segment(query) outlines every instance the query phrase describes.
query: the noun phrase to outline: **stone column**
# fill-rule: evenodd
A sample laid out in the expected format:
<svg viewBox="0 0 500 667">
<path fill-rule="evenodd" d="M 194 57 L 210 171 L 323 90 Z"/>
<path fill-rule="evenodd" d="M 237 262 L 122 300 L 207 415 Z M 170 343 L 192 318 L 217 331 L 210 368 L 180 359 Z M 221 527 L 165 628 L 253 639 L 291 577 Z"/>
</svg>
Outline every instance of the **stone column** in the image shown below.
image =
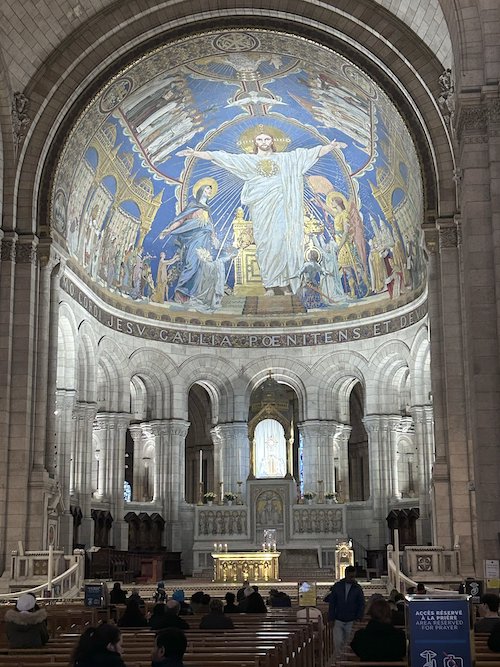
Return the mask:
<svg viewBox="0 0 500 667">
<path fill-rule="evenodd" d="M 92 443 L 93 426 L 97 408 L 96 403 L 85 403 L 77 402 L 73 411 L 74 427 L 73 445 L 71 458 L 72 476 L 70 483 L 70 493 L 74 496 L 75 502 L 81 508 L 83 516 L 80 531 L 80 540 L 88 548 L 93 545 L 93 521 L 91 517 L 91 497 Z"/>
<path fill-rule="evenodd" d="M 180 507 L 185 499 L 185 440 L 189 427 L 189 422 L 179 419 L 155 421 L 150 423 L 151 431 L 155 436 L 156 444 L 158 485 L 160 496 L 163 500 L 163 517 L 166 521 L 164 535 L 165 545 L 169 550 L 178 551 L 182 549 L 182 523 L 180 515 Z"/>
<path fill-rule="evenodd" d="M 133 453 L 133 478 L 132 501 L 142 501 L 142 475 L 141 464 L 143 444 L 143 424 L 130 424 L 128 428 L 134 444 Z"/>
<path fill-rule="evenodd" d="M 220 485 L 222 482 L 222 489 L 224 489 L 224 456 L 223 452 L 224 446 L 224 431 L 220 427 L 216 426 L 209 430 L 212 438 L 213 446 L 214 474 L 214 488 L 213 490 L 216 494 L 218 502 L 222 504 L 223 500 L 220 496 Z"/>
<path fill-rule="evenodd" d="M 431 503 L 429 492 L 431 486 L 432 468 L 435 456 L 434 445 L 434 435 L 433 410 L 431 405 L 425 405 L 423 406 L 412 406 L 411 410 L 415 427 L 415 433 L 419 472 L 417 479 L 420 514 L 420 522 L 419 520 L 421 534 L 417 535 L 419 544 L 426 544 L 432 540 L 430 523 Z"/>
<path fill-rule="evenodd" d="M 55 430 L 56 436 L 54 446 L 54 453 L 56 458 L 55 475 L 59 482 L 64 509 L 64 514 L 60 517 L 59 528 L 59 546 L 64 549 L 65 553 L 72 553 L 73 543 L 73 518 L 70 511 L 70 491 L 71 457 L 72 448 L 71 443 L 74 436 L 73 417 L 76 395 L 76 390 L 70 390 L 58 389 L 56 393 L 55 413 Z"/>
<path fill-rule="evenodd" d="M 388 501 L 391 491 L 390 477 L 391 473 L 391 460 L 389 455 L 391 439 L 391 431 L 400 416 L 372 415 L 366 415 L 363 421 L 368 434 L 370 459 L 370 495 L 373 505 L 375 521 L 384 522 L 388 513 Z"/>
<path fill-rule="evenodd" d="M 401 493 L 399 479 L 399 463 L 400 455 L 397 450 L 398 446 L 397 425 L 398 427 L 399 420 L 398 416 L 388 417 L 389 423 L 389 440 L 387 443 L 387 457 L 390 462 L 390 482 L 391 496 L 397 500 L 401 498 Z"/>
<path fill-rule="evenodd" d="M 109 448 L 107 452 L 108 468 L 106 478 L 108 482 L 104 492 L 109 494 L 111 501 L 110 509 L 113 519 L 112 533 L 113 537 L 112 544 L 119 550 L 128 550 L 128 525 L 124 520 L 124 490 L 125 468 L 125 451 L 126 431 L 130 421 L 130 415 L 125 413 L 110 414 L 109 426 L 110 430 Z"/>
<path fill-rule="evenodd" d="M 98 462 L 98 469 L 96 489 L 93 489 L 95 499 L 101 501 L 105 501 L 110 499 L 112 491 L 109 478 L 110 472 L 110 455 L 113 445 L 113 439 L 112 432 L 114 425 L 114 415 L 106 413 L 98 413 L 95 418 L 93 429 L 93 435 L 99 444 L 98 451 L 92 452 L 92 456 L 97 458 Z"/>
<path fill-rule="evenodd" d="M 337 424 L 335 428 L 334 441 L 334 469 L 336 460 L 338 461 L 338 481 L 335 489 L 339 502 L 348 502 L 350 497 L 349 480 L 349 465 L 348 444 L 351 431 L 351 426 L 344 424 Z"/>
<path fill-rule="evenodd" d="M 317 491 L 318 480 L 322 479 L 320 467 L 321 449 L 320 441 L 323 421 L 317 420 L 310 420 L 297 425 L 299 432 L 302 437 L 303 447 L 303 476 L 304 490 L 308 490 Z"/>
<path fill-rule="evenodd" d="M 246 481 L 250 471 L 250 448 L 248 434 L 248 425 L 244 421 L 231 423 L 219 424 L 211 430 L 212 437 L 214 444 L 214 458 L 217 462 L 215 477 L 215 482 L 222 481 L 224 490 L 231 491 L 236 494 L 238 490 L 237 482 L 242 481 L 242 498 L 246 497 Z"/>
</svg>

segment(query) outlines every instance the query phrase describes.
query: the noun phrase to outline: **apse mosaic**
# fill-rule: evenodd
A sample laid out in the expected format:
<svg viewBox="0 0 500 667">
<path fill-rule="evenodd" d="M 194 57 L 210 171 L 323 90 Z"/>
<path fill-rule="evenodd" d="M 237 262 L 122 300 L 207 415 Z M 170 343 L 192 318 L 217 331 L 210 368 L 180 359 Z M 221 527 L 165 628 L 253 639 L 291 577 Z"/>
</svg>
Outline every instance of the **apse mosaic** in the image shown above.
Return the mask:
<svg viewBox="0 0 500 667">
<path fill-rule="evenodd" d="M 55 175 L 52 199 L 52 225 L 67 245 L 72 265 L 100 294 L 111 295 L 130 312 L 137 303 L 169 312 L 222 314 L 226 319 L 291 313 L 323 313 L 327 318 L 363 307 L 365 313 L 384 305 L 392 308 L 421 294 L 427 276 L 420 227 L 423 215 L 420 168 L 413 142 L 401 116 L 385 93 L 355 65 L 339 55 L 302 38 L 274 32 L 244 30 L 198 35 L 163 47 L 136 61 L 106 86 L 81 115 L 65 146 Z"/>
</svg>

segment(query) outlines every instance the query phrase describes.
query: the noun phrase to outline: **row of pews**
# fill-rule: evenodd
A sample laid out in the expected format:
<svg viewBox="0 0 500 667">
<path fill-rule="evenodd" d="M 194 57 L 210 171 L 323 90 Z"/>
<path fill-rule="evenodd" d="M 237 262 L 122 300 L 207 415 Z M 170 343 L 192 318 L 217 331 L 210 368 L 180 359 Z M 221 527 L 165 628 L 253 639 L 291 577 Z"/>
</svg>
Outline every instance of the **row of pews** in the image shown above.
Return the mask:
<svg viewBox="0 0 500 667">
<path fill-rule="evenodd" d="M 188 645 L 183 664 L 189 667 L 328 667 L 333 662 L 333 640 L 331 627 L 325 621 L 320 628 L 315 622 L 304 623 L 296 622 L 296 608 L 270 609 L 267 614 L 237 614 L 231 616 L 235 626 L 233 630 L 198 630 L 201 615 L 185 617 L 191 627 L 186 632 Z M 9 667 L 66 667 L 78 638 L 85 628 L 108 619 L 97 610 L 85 609 L 81 606 L 48 606 L 49 643 L 41 649 L 11 649 L 0 645 L 0 666 Z M 147 629 L 122 629 L 124 652 L 123 659 L 128 667 L 150 667 L 155 638 L 154 633 Z"/>
</svg>

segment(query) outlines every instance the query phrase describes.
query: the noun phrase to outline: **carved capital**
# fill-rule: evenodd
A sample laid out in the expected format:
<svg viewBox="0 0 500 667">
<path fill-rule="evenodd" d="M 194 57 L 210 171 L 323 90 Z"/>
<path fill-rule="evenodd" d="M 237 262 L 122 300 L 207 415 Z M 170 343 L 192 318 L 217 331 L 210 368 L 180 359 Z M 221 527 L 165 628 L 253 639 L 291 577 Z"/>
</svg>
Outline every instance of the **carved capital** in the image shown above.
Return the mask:
<svg viewBox="0 0 500 667">
<path fill-rule="evenodd" d="M 487 114 L 488 122 L 490 129 L 494 125 L 500 125 L 500 99 L 497 98 L 488 100 L 487 105 Z"/>
<path fill-rule="evenodd" d="M 38 259 L 37 251 L 38 243 L 38 237 L 29 236 L 27 237 L 20 237 L 17 246 L 16 259 L 17 263 L 37 265 Z"/>
<path fill-rule="evenodd" d="M 3 263 L 5 261 L 10 262 L 15 262 L 16 258 L 16 239 L 7 237 L 2 240 L 1 247 L 0 258 Z"/>
<path fill-rule="evenodd" d="M 448 226 L 439 229 L 439 248 L 441 252 L 444 249 L 454 248 L 458 248 L 458 234 L 456 226 Z"/>
<path fill-rule="evenodd" d="M 462 105 L 459 110 L 457 117 L 457 134 L 459 141 L 463 141 L 466 143 L 482 143 L 484 139 L 487 142 L 487 129 L 488 123 L 487 110 L 484 105 L 476 104 L 478 105 Z"/>
</svg>

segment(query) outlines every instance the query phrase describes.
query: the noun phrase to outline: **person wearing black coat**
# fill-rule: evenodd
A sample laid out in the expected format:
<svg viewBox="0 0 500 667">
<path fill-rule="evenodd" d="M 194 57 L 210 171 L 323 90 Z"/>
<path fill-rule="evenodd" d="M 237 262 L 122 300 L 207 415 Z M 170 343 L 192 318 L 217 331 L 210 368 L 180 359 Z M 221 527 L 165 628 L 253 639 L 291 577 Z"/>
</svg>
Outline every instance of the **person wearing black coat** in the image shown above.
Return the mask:
<svg viewBox="0 0 500 667">
<path fill-rule="evenodd" d="M 126 610 L 117 622 L 120 627 L 146 627 L 148 624 L 146 619 L 139 606 L 137 599 L 131 598 L 127 601 Z"/>
<path fill-rule="evenodd" d="M 190 626 L 184 619 L 179 616 L 180 610 L 180 603 L 174 600 L 169 600 L 165 606 L 165 612 L 163 615 L 159 614 L 156 617 L 154 629 L 150 620 L 150 626 L 152 629 L 159 630 L 172 627 L 182 630 L 187 630 Z"/>
<path fill-rule="evenodd" d="M 389 603 L 383 599 L 377 599 L 372 602 L 369 612 L 371 619 L 366 626 L 355 633 L 350 647 L 362 661 L 391 662 L 403 660 L 406 655 L 406 637 L 404 631 L 394 627 L 391 623 L 391 611 Z"/>
<path fill-rule="evenodd" d="M 92 627 L 86 630 L 82 635 L 73 653 L 70 663 L 71 667 L 126 667 L 121 656 L 123 651 L 121 634 L 120 630 L 117 626 L 105 623 L 97 627 Z"/>
<path fill-rule="evenodd" d="M 202 618 L 199 627 L 201 629 L 233 629 L 234 625 L 232 619 L 228 616 L 224 614 L 224 609 L 222 601 L 218 599 L 211 599 L 209 605 L 209 613 Z"/>
<path fill-rule="evenodd" d="M 250 586 L 245 589 L 245 596 L 244 600 L 240 604 L 240 611 L 247 613 L 267 613 L 267 608 L 263 599 L 261 595 L 259 594 L 257 586 Z"/>
<path fill-rule="evenodd" d="M 127 591 L 123 590 L 119 582 L 115 582 L 114 586 L 110 593 L 110 604 L 116 605 L 119 604 L 127 604 Z"/>
</svg>

